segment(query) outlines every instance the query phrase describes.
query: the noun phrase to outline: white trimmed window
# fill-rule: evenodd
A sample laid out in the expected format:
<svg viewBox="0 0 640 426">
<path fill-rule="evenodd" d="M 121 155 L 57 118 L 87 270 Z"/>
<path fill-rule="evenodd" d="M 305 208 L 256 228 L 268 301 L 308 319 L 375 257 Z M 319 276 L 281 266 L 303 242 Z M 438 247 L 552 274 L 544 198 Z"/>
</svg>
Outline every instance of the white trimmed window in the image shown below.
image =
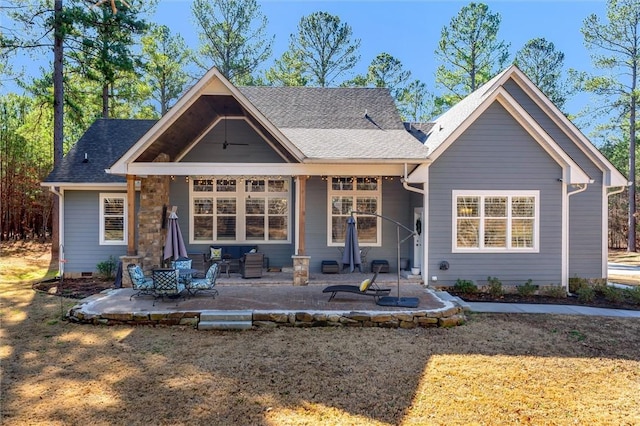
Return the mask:
<svg viewBox="0 0 640 426">
<path fill-rule="evenodd" d="M 127 244 L 127 205 L 126 194 L 120 193 L 101 193 L 99 198 L 100 200 L 100 231 L 99 239 L 101 245 L 123 245 Z"/>
<path fill-rule="evenodd" d="M 191 179 L 190 192 L 191 205 L 190 238 L 191 243 L 238 242 L 290 242 L 290 180 L 271 178 L 249 178 L 245 179 L 225 178 L 212 178 L 208 179 Z"/>
<path fill-rule="evenodd" d="M 352 211 L 380 214 L 382 203 L 381 178 L 377 177 L 333 177 L 328 179 L 328 246 L 340 246 L 345 244 L 346 222 Z M 355 215 L 357 225 L 359 246 L 381 246 L 381 219 L 375 216 L 363 215 Z"/>
<path fill-rule="evenodd" d="M 539 191 L 465 191 L 459 190 L 453 192 L 453 252 L 539 252 Z"/>
</svg>

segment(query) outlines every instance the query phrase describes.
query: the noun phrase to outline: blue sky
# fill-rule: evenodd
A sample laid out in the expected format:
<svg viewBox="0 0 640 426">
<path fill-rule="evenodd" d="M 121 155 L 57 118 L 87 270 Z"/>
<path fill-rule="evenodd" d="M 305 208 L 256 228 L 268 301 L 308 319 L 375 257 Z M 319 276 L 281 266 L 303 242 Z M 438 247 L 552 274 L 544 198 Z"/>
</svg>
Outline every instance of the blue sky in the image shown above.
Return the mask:
<svg viewBox="0 0 640 426">
<path fill-rule="evenodd" d="M 400 60 L 405 68 L 412 72 L 412 77 L 426 83 L 429 90 L 435 90 L 434 76 L 437 65 L 434 56 L 440 36 L 440 32 L 468 1 L 439 1 L 417 0 L 409 1 L 357 0 L 328 1 L 268 0 L 259 2 L 262 10 L 269 20 L 268 34 L 275 34 L 274 58 L 278 57 L 287 49 L 290 34 L 295 33 L 300 18 L 316 11 L 324 11 L 338 16 L 352 27 L 355 38 L 361 39 L 361 62 L 355 72 L 364 73 L 371 60 L 379 53 L 386 52 Z M 589 53 L 585 48 L 580 30 L 584 18 L 593 13 L 605 18 L 606 1 L 564 0 L 549 1 L 545 0 L 531 1 L 504 0 L 485 2 L 493 13 L 498 12 L 503 17 L 498 37 L 511 45 L 512 56 L 531 38 L 543 37 L 555 44 L 557 49 L 565 53 L 565 67 L 588 71 L 591 67 Z M 181 34 L 192 49 L 198 45 L 197 31 L 191 13 L 191 0 L 161 0 L 154 19 L 159 23 L 169 26 L 173 31 Z M 574 114 L 581 110 L 590 97 L 582 95 L 570 100 L 566 107 L 567 112 Z"/>
<path fill-rule="evenodd" d="M 258 0 L 262 11 L 269 19 L 268 34 L 274 34 L 273 59 L 278 58 L 288 47 L 289 35 L 296 32 L 300 18 L 317 11 L 324 11 L 337 16 L 352 27 L 354 38 L 361 39 L 361 62 L 353 74 L 366 72 L 367 66 L 379 53 L 386 52 L 400 60 L 405 68 L 412 72 L 412 79 L 418 79 L 426 83 L 429 91 L 435 91 L 434 77 L 437 64 L 434 57 L 441 31 L 468 1 L 398 0 L 351 0 L 329 1 L 291 0 Z M 583 20 L 593 12 L 604 19 L 607 3 L 603 0 L 538 0 L 534 1 L 503 0 L 485 2 L 493 13 L 498 12 L 503 17 L 498 37 L 509 43 L 512 57 L 529 39 L 543 37 L 555 44 L 557 49 L 565 53 L 565 67 L 586 71 L 591 69 L 591 62 L 580 32 Z M 197 31 L 191 12 L 191 0 L 159 0 L 157 10 L 151 21 L 169 26 L 173 32 L 182 35 L 191 49 L 196 49 L 199 43 Z M 589 95 L 584 94 L 570 98 L 565 107 L 566 113 L 578 114 L 591 99 Z M 42 63 L 25 58 L 17 63 L 26 64 L 28 75 L 37 76 Z M 335 84 L 354 76 L 350 75 L 340 79 Z M 12 90 L 11 86 L 4 86 L 3 91 Z M 271 66 L 269 61 L 264 67 Z"/>
</svg>

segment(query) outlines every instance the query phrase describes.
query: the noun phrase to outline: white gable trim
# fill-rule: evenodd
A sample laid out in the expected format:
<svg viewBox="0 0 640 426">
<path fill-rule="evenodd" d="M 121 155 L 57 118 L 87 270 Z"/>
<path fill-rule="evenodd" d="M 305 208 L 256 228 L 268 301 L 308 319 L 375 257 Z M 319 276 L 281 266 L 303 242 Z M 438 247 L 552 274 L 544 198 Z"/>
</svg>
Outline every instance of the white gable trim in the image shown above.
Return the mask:
<svg viewBox="0 0 640 426">
<path fill-rule="evenodd" d="M 304 159 L 304 154 L 299 150 L 249 102 L 250 101 L 214 67 L 205 74 L 186 94 L 181 97 L 174 107 L 157 122 L 122 156 L 105 172 L 113 174 L 132 174 L 129 170 L 134 160 L 143 152 L 181 116 L 202 95 L 232 95 L 246 109 L 295 157 L 301 161 Z"/>
<path fill-rule="evenodd" d="M 565 182 L 570 184 L 591 183 L 592 180 L 562 149 L 508 92 L 502 86 L 498 86 L 457 128 L 429 155 L 428 159 L 434 161 L 448 149 L 494 102 L 499 102 L 507 111 L 540 145 L 564 170 L 562 178 Z M 419 173 L 420 167 L 409 176 L 409 182 L 418 182 L 411 176 L 415 173 Z"/>
<path fill-rule="evenodd" d="M 180 162 L 193 148 L 197 146 L 200 141 L 214 128 L 218 125 L 217 124 L 223 120 L 238 120 L 245 121 L 249 127 L 251 127 L 262 139 L 266 143 L 286 162 L 290 161 L 286 157 L 280 150 L 276 148 L 260 129 L 259 129 L 249 120 L 245 117 L 224 117 L 226 118 L 219 117 L 204 130 L 194 141 L 190 143 L 182 153 L 177 157 L 176 156 L 175 162 Z"/>
<path fill-rule="evenodd" d="M 503 75 L 500 80 L 501 85 L 505 83 L 510 78 L 536 103 L 567 136 L 587 157 L 603 171 L 604 175 L 604 185 L 608 187 L 624 186 L 628 186 L 629 182 L 609 161 L 586 137 L 540 90 L 522 71 L 515 66 L 511 66 L 508 72 Z"/>
</svg>

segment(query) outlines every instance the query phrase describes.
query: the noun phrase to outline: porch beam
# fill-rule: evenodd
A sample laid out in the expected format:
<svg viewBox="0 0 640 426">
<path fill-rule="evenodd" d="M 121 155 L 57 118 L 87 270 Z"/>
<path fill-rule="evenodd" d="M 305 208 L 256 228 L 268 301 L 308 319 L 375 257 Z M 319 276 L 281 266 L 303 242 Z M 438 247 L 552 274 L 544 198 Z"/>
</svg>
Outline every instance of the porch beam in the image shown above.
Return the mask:
<svg viewBox="0 0 640 426">
<path fill-rule="evenodd" d="M 127 255 L 131 256 L 136 255 L 135 238 L 135 228 L 136 230 L 135 221 L 135 187 L 136 175 L 127 175 L 127 249 Z"/>
<path fill-rule="evenodd" d="M 205 176 L 217 175 L 240 176 L 250 175 L 255 176 L 328 176 L 369 176 L 373 175 L 390 176 L 403 176 L 405 163 L 344 163 L 319 164 L 283 163 L 189 163 L 133 163 L 128 166 L 128 173 L 140 176 L 150 175 Z"/>
</svg>

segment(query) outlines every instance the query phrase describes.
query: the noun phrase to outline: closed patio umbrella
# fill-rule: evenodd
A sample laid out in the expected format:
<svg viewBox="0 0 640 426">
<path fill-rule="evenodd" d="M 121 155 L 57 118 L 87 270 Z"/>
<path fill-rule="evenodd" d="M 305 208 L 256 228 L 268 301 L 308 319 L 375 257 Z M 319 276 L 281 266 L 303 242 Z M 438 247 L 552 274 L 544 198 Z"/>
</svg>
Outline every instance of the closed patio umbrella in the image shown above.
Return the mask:
<svg viewBox="0 0 640 426">
<path fill-rule="evenodd" d="M 350 272 L 354 272 L 356 265 L 361 272 L 361 259 L 356 226 L 356 222 L 353 216 L 350 216 L 347 220 L 347 228 L 345 238 L 345 246 L 342 261 L 344 267 L 349 264 Z"/>
<path fill-rule="evenodd" d="M 175 260 L 181 257 L 188 257 L 187 251 L 184 242 L 178 221 L 178 217 L 175 212 L 172 211 L 169 216 L 169 224 L 164 249 L 164 260 L 171 258 Z"/>
</svg>

